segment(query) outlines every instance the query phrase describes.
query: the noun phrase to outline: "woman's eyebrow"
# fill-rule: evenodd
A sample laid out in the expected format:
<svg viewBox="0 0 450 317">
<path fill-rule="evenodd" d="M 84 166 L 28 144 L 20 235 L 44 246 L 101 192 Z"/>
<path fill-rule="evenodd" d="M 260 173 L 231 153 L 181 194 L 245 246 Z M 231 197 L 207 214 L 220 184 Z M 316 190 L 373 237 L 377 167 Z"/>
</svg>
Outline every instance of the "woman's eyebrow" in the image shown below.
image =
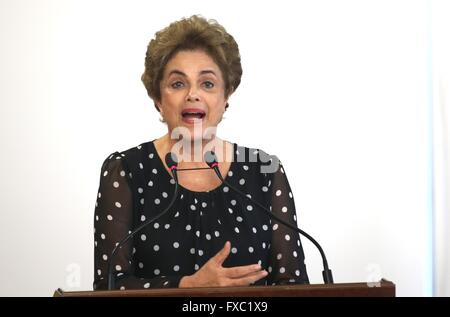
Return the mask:
<svg viewBox="0 0 450 317">
<path fill-rule="evenodd" d="M 172 74 L 174 74 L 180 75 L 186 77 L 186 74 L 181 71 L 177 70 L 172 70 L 168 75 L 169 78 Z"/>
<path fill-rule="evenodd" d="M 169 72 L 168 77 L 169 77 L 173 74 L 180 75 L 186 77 L 188 76 L 183 72 L 179 70 L 176 69 Z M 203 70 L 199 72 L 199 75 L 210 74 L 212 74 L 217 77 L 216 73 L 212 70 Z"/>
<path fill-rule="evenodd" d="M 207 74 L 212 74 L 217 77 L 216 73 L 212 70 L 203 70 L 199 73 L 200 75 Z"/>
</svg>

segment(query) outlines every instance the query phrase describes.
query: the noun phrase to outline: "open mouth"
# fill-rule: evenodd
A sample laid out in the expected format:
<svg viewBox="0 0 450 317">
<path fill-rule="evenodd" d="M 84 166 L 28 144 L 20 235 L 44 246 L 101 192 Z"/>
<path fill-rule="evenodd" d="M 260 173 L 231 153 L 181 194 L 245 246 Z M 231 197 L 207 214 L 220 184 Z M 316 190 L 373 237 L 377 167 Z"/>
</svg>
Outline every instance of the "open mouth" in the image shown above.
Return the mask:
<svg viewBox="0 0 450 317">
<path fill-rule="evenodd" d="M 196 122 L 203 119 L 206 115 L 205 111 L 204 111 L 200 109 L 186 109 L 182 111 L 183 122 L 184 121 L 188 123 Z"/>
</svg>

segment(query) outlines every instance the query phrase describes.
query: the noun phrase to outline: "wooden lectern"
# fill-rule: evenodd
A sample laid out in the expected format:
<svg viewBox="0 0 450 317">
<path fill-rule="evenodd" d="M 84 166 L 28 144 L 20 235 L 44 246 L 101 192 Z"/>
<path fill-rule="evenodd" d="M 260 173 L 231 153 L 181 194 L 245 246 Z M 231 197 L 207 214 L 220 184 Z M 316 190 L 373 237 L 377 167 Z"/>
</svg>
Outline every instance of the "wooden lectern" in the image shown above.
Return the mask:
<svg viewBox="0 0 450 317">
<path fill-rule="evenodd" d="M 225 287 L 203 288 L 182 288 L 127 290 L 99 291 L 88 291 L 66 292 L 58 288 L 54 293 L 54 297 L 395 297 L 395 284 L 390 281 L 383 279 L 378 283 L 347 283 L 325 284 L 299 285 L 256 286 L 244 287 Z"/>
</svg>

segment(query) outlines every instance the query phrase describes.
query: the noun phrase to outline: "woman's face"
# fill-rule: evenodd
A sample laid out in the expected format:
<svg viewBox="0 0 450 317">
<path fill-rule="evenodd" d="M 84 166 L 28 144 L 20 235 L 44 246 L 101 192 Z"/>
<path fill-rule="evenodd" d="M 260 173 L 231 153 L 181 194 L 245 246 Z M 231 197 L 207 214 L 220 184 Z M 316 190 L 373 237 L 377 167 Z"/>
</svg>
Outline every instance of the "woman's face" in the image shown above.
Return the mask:
<svg viewBox="0 0 450 317">
<path fill-rule="evenodd" d="M 221 120 L 224 112 L 227 100 L 224 95 L 225 85 L 222 74 L 218 66 L 209 55 L 200 50 L 194 50 L 190 51 L 181 51 L 175 54 L 169 61 L 165 67 L 163 77 L 160 83 L 161 101 L 157 103 L 163 117 L 168 125 L 169 133 L 179 127 L 185 127 L 179 130 L 189 131 L 192 140 L 195 139 L 205 138 L 204 133 L 208 132 L 207 128 L 216 127 Z"/>
</svg>

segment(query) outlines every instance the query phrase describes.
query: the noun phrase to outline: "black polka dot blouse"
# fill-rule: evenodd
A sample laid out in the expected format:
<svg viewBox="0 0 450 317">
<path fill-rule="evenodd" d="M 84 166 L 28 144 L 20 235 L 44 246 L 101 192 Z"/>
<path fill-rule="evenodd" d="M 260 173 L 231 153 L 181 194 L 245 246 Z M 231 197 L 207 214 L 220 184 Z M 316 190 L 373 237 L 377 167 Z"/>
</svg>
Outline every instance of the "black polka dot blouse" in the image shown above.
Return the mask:
<svg viewBox="0 0 450 317">
<path fill-rule="evenodd" d="M 179 186 L 178 198 L 172 207 L 165 215 L 146 227 L 118 251 L 112 263 L 116 289 L 128 289 L 177 287 L 181 278 L 195 273 L 230 240 L 232 251 L 222 266 L 232 267 L 259 263 L 270 274 L 253 285 L 269 285 L 293 283 L 309 283 L 301 242 L 297 233 L 274 220 L 247 199 L 223 184 L 213 190 L 205 192 L 195 192 Z M 172 198 L 175 182 L 165 167 L 155 148 L 153 140 L 120 153 L 116 152 L 107 157 L 102 166 L 94 220 L 94 290 L 106 289 L 108 260 L 115 245 L 140 224 L 165 209 Z M 296 226 L 297 222 L 293 196 L 281 162 L 274 173 L 262 173 L 262 165 L 267 165 L 267 159 L 262 160 L 263 151 L 234 145 L 234 159 L 225 178 L 229 183 L 265 206 L 282 219 Z"/>
</svg>

